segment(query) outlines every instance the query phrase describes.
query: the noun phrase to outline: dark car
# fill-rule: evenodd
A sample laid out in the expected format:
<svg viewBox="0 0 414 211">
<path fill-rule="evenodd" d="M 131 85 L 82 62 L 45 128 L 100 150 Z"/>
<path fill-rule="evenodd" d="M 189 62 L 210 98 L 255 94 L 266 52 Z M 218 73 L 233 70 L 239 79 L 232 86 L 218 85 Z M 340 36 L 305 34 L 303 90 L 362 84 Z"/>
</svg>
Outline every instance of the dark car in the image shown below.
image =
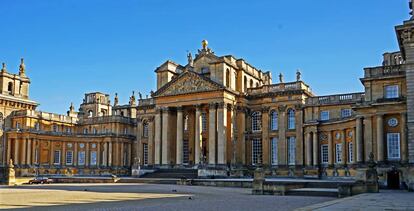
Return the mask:
<svg viewBox="0 0 414 211">
<path fill-rule="evenodd" d="M 46 177 L 37 177 L 31 180 L 29 180 L 28 184 L 48 184 L 53 182 L 53 180 Z"/>
</svg>

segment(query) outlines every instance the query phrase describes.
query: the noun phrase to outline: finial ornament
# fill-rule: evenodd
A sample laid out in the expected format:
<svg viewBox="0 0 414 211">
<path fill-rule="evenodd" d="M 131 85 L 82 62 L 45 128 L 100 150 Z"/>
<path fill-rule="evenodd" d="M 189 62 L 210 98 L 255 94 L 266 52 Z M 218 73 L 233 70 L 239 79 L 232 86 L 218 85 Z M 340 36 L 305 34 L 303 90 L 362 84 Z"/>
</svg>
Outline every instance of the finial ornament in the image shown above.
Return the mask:
<svg viewBox="0 0 414 211">
<path fill-rule="evenodd" d="M 6 70 L 7 72 L 6 65 L 3 61 L 2 66 L 1 72 L 6 72 Z"/>
<path fill-rule="evenodd" d="M 118 95 L 119 94 L 115 93 L 114 104 L 114 106 L 117 106 L 118 104 Z"/>
<path fill-rule="evenodd" d="M 21 58 L 21 63 L 19 67 L 19 73 L 20 75 L 24 75 L 25 73 L 25 69 L 24 58 Z"/>
<path fill-rule="evenodd" d="M 284 77 L 282 73 L 279 74 L 279 79 L 280 83 L 284 83 Z"/>
<path fill-rule="evenodd" d="M 74 110 L 74 106 L 72 101 L 70 107 L 70 112 L 73 112 Z"/>
<path fill-rule="evenodd" d="M 411 15 L 411 20 L 413 20 L 414 18 L 414 1 L 412 0 L 409 1 L 409 6 L 410 10 L 411 10 L 409 14 Z"/>
<path fill-rule="evenodd" d="M 191 53 L 190 51 L 187 55 L 188 63 L 189 66 L 193 66 L 193 58 Z"/>
<path fill-rule="evenodd" d="M 129 101 L 130 105 L 135 105 L 136 98 L 135 97 L 135 91 L 132 91 L 132 96 L 130 98 L 130 103 Z"/>
<path fill-rule="evenodd" d="M 297 81 L 301 81 L 301 73 L 299 69 L 297 69 L 296 75 L 296 79 Z"/>
<path fill-rule="evenodd" d="M 207 50 L 208 42 L 207 40 L 203 40 L 202 42 L 202 46 L 203 50 Z"/>
</svg>

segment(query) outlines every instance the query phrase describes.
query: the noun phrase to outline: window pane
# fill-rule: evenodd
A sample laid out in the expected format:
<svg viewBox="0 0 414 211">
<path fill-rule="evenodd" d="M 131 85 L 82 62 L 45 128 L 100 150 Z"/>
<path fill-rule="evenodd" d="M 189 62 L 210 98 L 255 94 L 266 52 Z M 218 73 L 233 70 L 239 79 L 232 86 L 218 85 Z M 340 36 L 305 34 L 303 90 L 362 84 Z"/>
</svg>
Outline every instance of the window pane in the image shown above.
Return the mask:
<svg viewBox="0 0 414 211">
<path fill-rule="evenodd" d="M 388 159 L 391 160 L 396 160 L 400 159 L 400 134 L 398 133 L 388 133 L 387 136 L 387 149 Z"/>
<path fill-rule="evenodd" d="M 291 165 L 295 165 L 295 156 L 296 142 L 295 137 L 289 137 L 288 140 L 288 164 Z"/>
<path fill-rule="evenodd" d="M 262 162 L 262 146 L 261 139 L 253 139 L 252 142 L 252 164 L 261 164 Z"/>
<path fill-rule="evenodd" d="M 328 145 L 324 144 L 326 145 L 322 145 L 321 148 L 321 157 L 322 163 L 327 163 L 329 162 L 329 158 Z"/>
<path fill-rule="evenodd" d="M 275 137 L 271 139 L 271 157 L 272 165 L 277 165 L 278 163 L 278 138 L 275 138 Z"/>
<path fill-rule="evenodd" d="M 342 161 L 342 144 L 336 144 L 336 163 L 341 163 Z"/>
<path fill-rule="evenodd" d="M 73 151 L 67 151 L 66 154 L 66 164 L 68 165 L 72 165 L 73 163 Z"/>
<path fill-rule="evenodd" d="M 91 165 L 97 165 L 97 152 L 95 151 L 91 151 L 91 155 L 90 162 Z"/>
</svg>

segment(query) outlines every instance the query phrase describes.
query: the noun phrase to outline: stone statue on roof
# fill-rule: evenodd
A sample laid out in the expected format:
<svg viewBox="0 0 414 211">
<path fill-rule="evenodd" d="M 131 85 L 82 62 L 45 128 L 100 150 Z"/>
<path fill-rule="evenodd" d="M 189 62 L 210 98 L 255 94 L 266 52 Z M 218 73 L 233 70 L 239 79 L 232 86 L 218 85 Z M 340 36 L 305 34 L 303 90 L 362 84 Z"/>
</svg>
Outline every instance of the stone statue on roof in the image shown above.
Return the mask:
<svg viewBox="0 0 414 211">
<path fill-rule="evenodd" d="M 301 73 L 299 69 L 298 69 L 296 73 L 296 79 L 297 81 L 301 81 Z"/>
<path fill-rule="evenodd" d="M 409 1 L 409 6 L 410 10 L 411 10 L 409 14 L 412 16 L 411 19 L 412 21 L 414 18 L 414 1 L 412 0 Z"/>
<path fill-rule="evenodd" d="M 188 63 L 188 65 L 192 67 L 193 65 L 193 58 L 191 53 L 190 51 L 187 55 Z"/>
<path fill-rule="evenodd" d="M 279 79 L 280 83 L 284 83 L 284 77 L 282 73 L 279 74 Z"/>
</svg>

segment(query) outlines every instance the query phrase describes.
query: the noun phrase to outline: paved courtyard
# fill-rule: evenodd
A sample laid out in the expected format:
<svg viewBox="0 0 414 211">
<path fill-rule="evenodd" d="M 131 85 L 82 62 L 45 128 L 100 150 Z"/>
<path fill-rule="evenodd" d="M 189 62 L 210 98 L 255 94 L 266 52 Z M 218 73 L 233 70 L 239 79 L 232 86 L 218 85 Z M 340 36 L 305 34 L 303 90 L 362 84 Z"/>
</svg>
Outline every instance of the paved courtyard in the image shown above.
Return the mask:
<svg viewBox="0 0 414 211">
<path fill-rule="evenodd" d="M 195 186 L 161 185 L 148 184 L 53 184 L 49 185 L 26 185 L 9 188 L 5 187 L 0 187 L 0 209 L 28 208 L 36 210 L 89 210 L 93 209 L 98 210 L 129 210 L 133 209 L 146 210 L 290 210 L 315 204 L 334 200 L 337 198 L 320 197 L 280 196 L 257 196 L 249 194 L 252 189 L 207 187 Z"/>
<path fill-rule="evenodd" d="M 334 200 L 322 203 L 309 206 L 304 208 L 298 209 L 298 211 L 310 210 L 321 211 L 350 211 L 348 210 L 357 211 L 380 211 L 403 210 L 408 211 L 406 210 L 414 211 L 414 192 L 399 191 L 385 190 L 380 190 L 380 193 L 366 194 L 362 194 L 342 199 Z"/>
</svg>

